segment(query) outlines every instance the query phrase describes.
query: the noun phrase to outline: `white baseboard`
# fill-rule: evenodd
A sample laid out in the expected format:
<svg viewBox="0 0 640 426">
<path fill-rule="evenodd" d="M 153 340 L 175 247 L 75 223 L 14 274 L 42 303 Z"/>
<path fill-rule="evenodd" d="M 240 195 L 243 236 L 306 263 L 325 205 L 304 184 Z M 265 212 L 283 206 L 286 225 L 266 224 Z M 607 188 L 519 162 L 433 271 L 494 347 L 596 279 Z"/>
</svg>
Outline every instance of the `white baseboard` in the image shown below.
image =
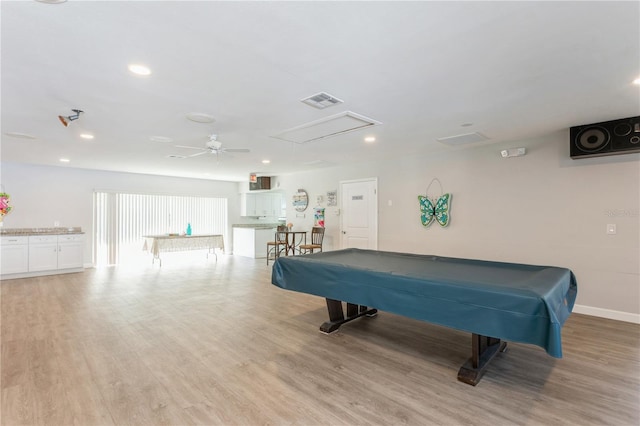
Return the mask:
<svg viewBox="0 0 640 426">
<path fill-rule="evenodd" d="M 633 323 L 640 324 L 640 314 L 637 314 L 607 309 L 593 307 L 581 305 L 574 305 L 573 312 L 587 315 L 622 321 L 627 322 Z"/>
</svg>

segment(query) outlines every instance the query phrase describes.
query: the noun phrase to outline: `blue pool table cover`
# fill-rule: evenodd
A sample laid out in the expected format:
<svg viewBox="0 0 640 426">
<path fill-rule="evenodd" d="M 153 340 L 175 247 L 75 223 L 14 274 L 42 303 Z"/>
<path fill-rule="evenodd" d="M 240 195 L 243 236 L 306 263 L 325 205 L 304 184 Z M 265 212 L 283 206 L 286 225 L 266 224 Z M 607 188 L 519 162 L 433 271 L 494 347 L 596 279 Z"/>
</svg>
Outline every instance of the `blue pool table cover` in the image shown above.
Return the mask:
<svg viewBox="0 0 640 426">
<path fill-rule="evenodd" d="M 577 293 L 577 284 L 574 274 L 567 268 L 509 263 L 357 249 L 345 249 L 301 256 L 279 257 L 273 265 L 272 284 L 282 288 L 369 307 L 473 333 L 505 340 L 533 344 L 542 347 L 552 356 L 562 358 L 561 329 L 572 310 Z"/>
</svg>

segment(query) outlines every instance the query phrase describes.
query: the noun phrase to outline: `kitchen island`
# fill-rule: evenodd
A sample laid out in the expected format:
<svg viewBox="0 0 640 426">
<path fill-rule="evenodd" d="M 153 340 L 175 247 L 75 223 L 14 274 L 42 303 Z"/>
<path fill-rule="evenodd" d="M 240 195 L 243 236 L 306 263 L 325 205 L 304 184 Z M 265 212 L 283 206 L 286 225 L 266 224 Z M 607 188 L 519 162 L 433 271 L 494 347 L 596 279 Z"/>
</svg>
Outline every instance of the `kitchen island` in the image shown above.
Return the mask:
<svg viewBox="0 0 640 426">
<path fill-rule="evenodd" d="M 266 258 L 267 244 L 268 241 L 274 241 L 276 228 L 282 223 L 271 223 L 267 224 L 233 224 L 233 255 L 255 258 Z"/>
</svg>

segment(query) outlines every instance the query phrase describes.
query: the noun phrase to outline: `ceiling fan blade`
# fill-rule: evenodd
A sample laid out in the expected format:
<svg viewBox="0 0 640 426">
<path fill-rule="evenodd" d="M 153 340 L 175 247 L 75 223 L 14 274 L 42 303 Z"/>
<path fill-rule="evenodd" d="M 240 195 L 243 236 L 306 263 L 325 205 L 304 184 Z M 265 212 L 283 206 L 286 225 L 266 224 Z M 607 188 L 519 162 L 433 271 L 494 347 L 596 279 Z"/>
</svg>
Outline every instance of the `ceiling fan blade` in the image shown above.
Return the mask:
<svg viewBox="0 0 640 426">
<path fill-rule="evenodd" d="M 209 151 L 201 151 L 201 152 L 190 155 L 187 156 L 187 158 L 195 157 L 198 156 L 209 153 Z"/>
<path fill-rule="evenodd" d="M 186 146 L 180 145 L 175 145 L 175 147 L 180 148 L 192 149 L 203 150 L 203 148 L 201 147 Z"/>
<path fill-rule="evenodd" d="M 242 153 L 246 153 L 250 152 L 250 149 L 232 149 L 234 148 L 226 149 L 226 148 L 222 151 L 229 152 Z"/>
</svg>

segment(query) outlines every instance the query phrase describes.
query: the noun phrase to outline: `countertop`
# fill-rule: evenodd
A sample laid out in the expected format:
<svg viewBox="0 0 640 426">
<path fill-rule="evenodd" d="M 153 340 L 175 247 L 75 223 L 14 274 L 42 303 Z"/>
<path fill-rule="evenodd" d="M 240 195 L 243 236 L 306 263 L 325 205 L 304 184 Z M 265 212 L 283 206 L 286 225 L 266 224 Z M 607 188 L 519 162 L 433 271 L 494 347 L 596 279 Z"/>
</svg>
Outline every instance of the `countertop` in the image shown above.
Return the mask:
<svg viewBox="0 0 640 426">
<path fill-rule="evenodd" d="M 57 235 L 80 234 L 84 234 L 80 227 L 53 227 L 51 228 L 0 228 L 0 236 L 18 236 L 41 235 Z"/>
</svg>

